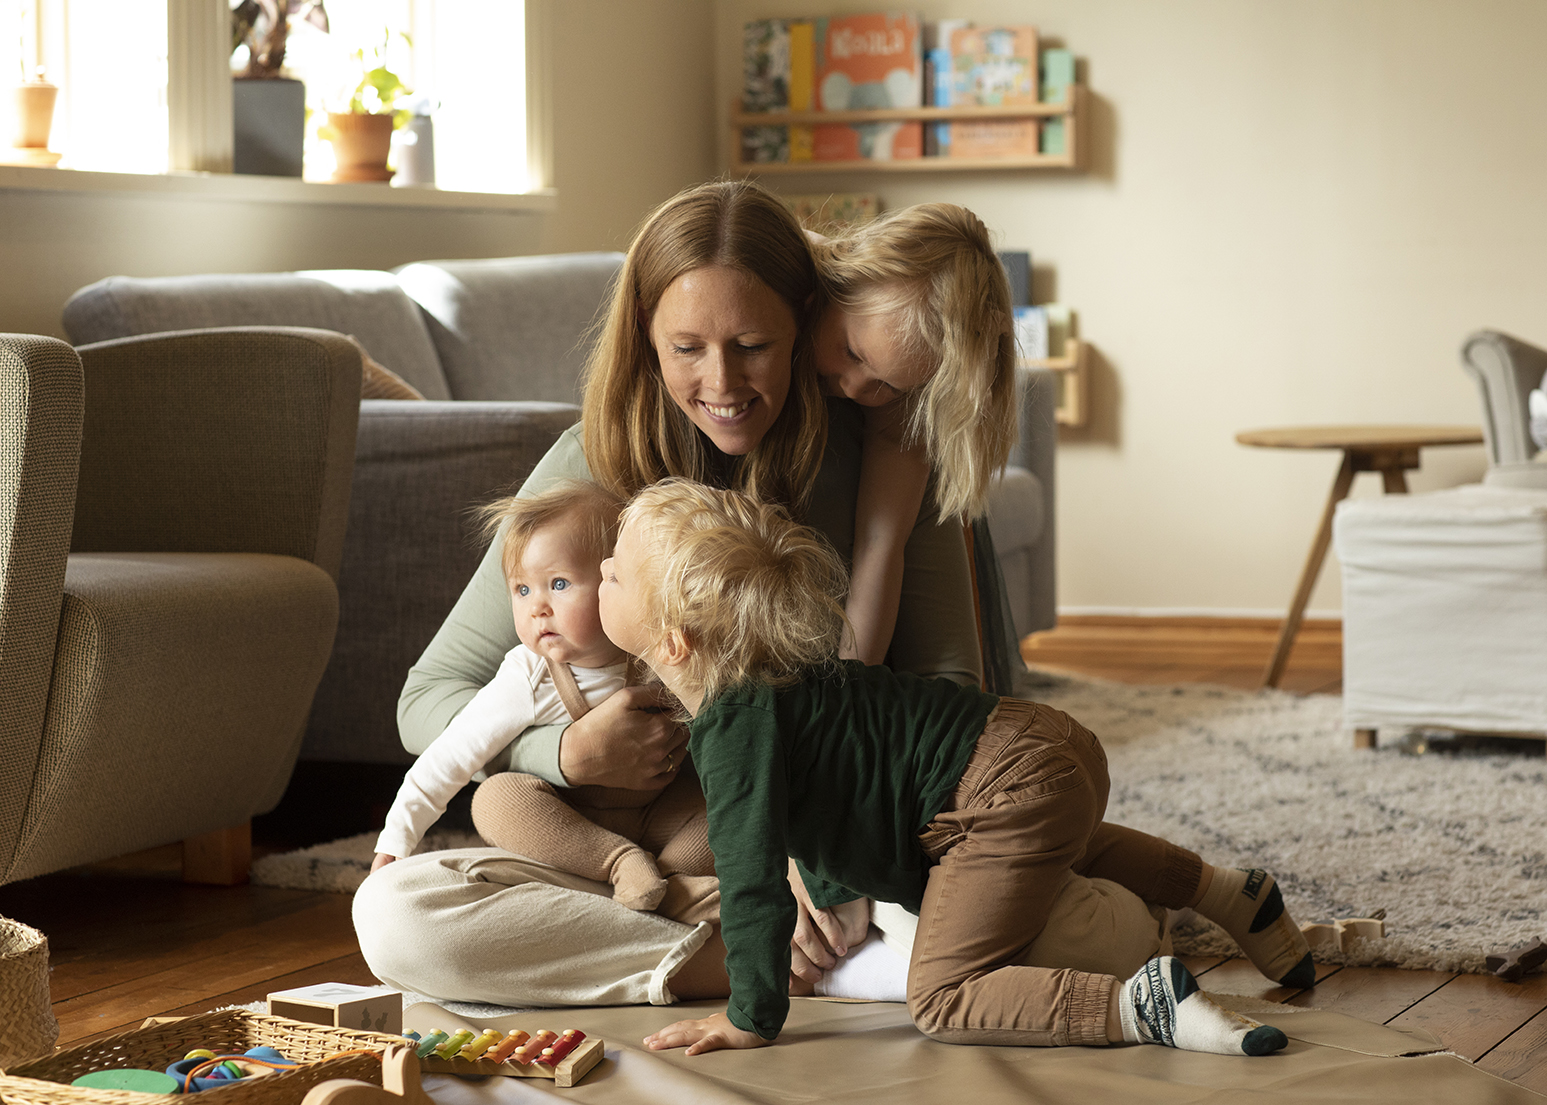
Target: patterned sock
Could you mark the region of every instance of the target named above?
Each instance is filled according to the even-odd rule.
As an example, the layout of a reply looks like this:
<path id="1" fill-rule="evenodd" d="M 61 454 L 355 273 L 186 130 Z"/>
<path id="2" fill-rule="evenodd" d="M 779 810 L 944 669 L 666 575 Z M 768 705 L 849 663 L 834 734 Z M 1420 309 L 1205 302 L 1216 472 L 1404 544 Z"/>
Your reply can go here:
<path id="1" fill-rule="evenodd" d="M 1315 968 L 1306 939 L 1285 909 L 1280 891 L 1271 875 L 1260 869 L 1242 870 L 1213 867 L 1211 883 L 1194 910 L 1224 928 L 1263 975 L 1286 987 L 1305 988 L 1315 984 Z"/>
<path id="2" fill-rule="evenodd" d="M 653 856 L 639 847 L 625 851 L 614 861 L 609 877 L 614 889 L 613 900 L 635 911 L 652 911 L 659 905 L 667 890 L 666 880 L 662 878 Z"/>
<path id="3" fill-rule="evenodd" d="M 1287 1045 L 1287 1037 L 1279 1030 L 1219 1007 L 1200 990 L 1194 977 L 1177 958 L 1166 956 L 1152 958 L 1131 978 L 1122 984 L 1119 999 L 1119 1010 L 1124 1042 L 1159 1044 L 1184 1050 L 1219 1054 L 1259 1056 L 1274 1053 Z"/>

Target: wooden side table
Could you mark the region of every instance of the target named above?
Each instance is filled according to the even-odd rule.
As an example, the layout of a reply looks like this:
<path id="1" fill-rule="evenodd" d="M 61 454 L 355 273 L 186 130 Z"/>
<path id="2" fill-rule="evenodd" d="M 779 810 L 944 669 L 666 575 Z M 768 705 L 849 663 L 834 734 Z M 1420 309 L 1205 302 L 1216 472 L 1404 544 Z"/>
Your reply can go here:
<path id="1" fill-rule="evenodd" d="M 1420 468 L 1419 451 L 1424 446 L 1479 444 L 1484 440 L 1480 428 L 1463 426 L 1394 425 L 1388 426 L 1347 426 L 1299 427 L 1246 431 L 1235 435 L 1239 444 L 1261 447 L 1295 449 L 1341 449 L 1343 456 L 1295 592 L 1264 676 L 1262 687 L 1277 687 L 1329 546 L 1336 505 L 1347 496 L 1357 472 L 1380 471 L 1386 493 L 1407 493 L 1405 471 Z"/>

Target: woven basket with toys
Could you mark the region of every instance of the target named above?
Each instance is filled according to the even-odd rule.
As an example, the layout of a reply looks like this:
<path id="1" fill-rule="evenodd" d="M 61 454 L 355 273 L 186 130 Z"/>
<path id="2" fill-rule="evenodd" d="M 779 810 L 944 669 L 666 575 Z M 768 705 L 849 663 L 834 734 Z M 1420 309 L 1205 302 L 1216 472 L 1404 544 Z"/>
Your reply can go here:
<path id="1" fill-rule="evenodd" d="M 121 1084 L 150 1085 L 144 1077 L 186 1062 L 190 1052 L 210 1052 L 214 1057 L 233 1056 L 235 1069 L 225 1068 L 226 1079 L 209 1077 L 221 1064 L 203 1060 L 178 1074 L 196 1078 L 205 1105 L 299 1105 L 312 1087 L 331 1079 L 351 1079 L 382 1085 L 382 1049 L 404 1042 L 401 1037 L 306 1023 L 235 1009 L 155 1022 L 144 1027 L 61 1050 L 48 1057 L 19 1065 L 0 1076 L 0 1098 L 8 1105 L 147 1105 L 151 1098 L 136 1090 L 71 1085 L 78 1077 L 104 1072 L 139 1072 L 142 1081 L 120 1080 Z M 282 1062 L 263 1052 L 258 1059 L 244 1058 L 249 1051 L 266 1048 L 280 1054 Z"/>

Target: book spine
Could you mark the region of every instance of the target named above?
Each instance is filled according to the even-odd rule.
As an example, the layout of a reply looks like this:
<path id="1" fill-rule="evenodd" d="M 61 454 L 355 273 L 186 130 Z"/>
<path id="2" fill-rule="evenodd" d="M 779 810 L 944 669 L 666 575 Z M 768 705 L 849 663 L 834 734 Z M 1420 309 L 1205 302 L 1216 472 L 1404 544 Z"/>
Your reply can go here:
<path id="1" fill-rule="evenodd" d="M 815 24 L 809 20 L 791 20 L 788 27 L 789 43 L 789 67 L 788 102 L 790 111 L 809 111 L 813 109 L 815 77 Z M 811 126 L 790 126 L 788 136 L 790 161 L 809 161 L 814 159 L 814 135 Z"/>
<path id="2" fill-rule="evenodd" d="M 923 25 L 922 33 L 925 63 L 924 92 L 925 103 L 930 106 L 949 107 L 953 102 L 953 70 L 951 42 L 954 31 L 971 27 L 971 21 L 963 19 L 929 21 Z M 924 155 L 932 157 L 949 156 L 952 125 L 948 122 L 927 123 L 924 128 Z"/>
<path id="3" fill-rule="evenodd" d="M 1062 103 L 1068 98 L 1070 86 L 1075 83 L 1075 58 L 1068 49 L 1051 48 L 1040 52 L 1040 96 L 1043 103 Z M 1039 149 L 1042 154 L 1060 155 L 1066 153 L 1067 143 L 1065 120 L 1060 118 L 1046 120 L 1042 126 Z"/>

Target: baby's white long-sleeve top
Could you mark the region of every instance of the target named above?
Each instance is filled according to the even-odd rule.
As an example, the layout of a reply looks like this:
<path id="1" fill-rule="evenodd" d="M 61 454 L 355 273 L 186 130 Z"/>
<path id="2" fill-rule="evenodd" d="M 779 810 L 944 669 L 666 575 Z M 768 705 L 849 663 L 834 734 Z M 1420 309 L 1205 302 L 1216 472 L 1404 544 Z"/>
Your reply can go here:
<path id="1" fill-rule="evenodd" d="M 398 793 L 376 845 L 376 852 L 401 858 L 410 855 L 428 829 L 441 816 L 451 798 L 499 752 L 531 726 L 572 721 L 560 698 L 542 657 L 520 644 L 507 653 L 493 680 L 485 685 L 411 766 Z M 626 684 L 626 665 L 622 663 L 599 669 L 570 666 L 582 695 L 592 708 Z"/>

